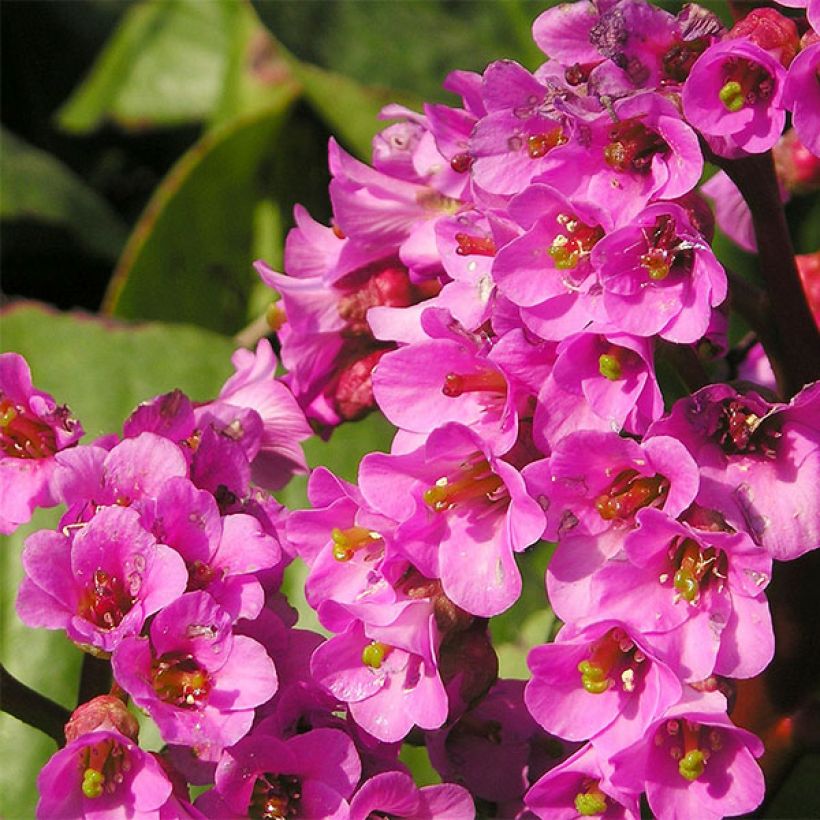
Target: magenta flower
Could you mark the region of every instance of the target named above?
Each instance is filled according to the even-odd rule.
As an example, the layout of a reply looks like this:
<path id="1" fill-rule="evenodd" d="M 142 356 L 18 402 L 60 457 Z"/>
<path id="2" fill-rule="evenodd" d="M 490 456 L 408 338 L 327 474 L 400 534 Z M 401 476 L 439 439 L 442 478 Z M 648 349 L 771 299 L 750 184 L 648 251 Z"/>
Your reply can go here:
<path id="1" fill-rule="evenodd" d="M 231 746 L 247 734 L 253 722 L 255 708 L 273 696 L 277 687 L 277 678 L 273 663 L 262 646 L 256 640 L 231 632 L 231 615 L 204 592 L 190 592 L 170 604 L 154 618 L 150 628 L 150 638 L 128 638 L 118 646 L 112 658 L 113 671 L 118 682 L 132 697 L 135 703 L 150 713 L 167 742 L 193 746 L 201 759 L 216 760 L 224 747 Z"/>
<path id="2" fill-rule="evenodd" d="M 156 497 L 167 478 L 188 476 L 188 462 L 182 450 L 173 442 L 152 432 L 143 432 L 136 437 L 126 439 L 107 450 L 97 445 L 83 446 L 61 453 L 56 458 L 59 466 L 55 472 L 53 483 L 55 494 L 69 508 L 60 522 L 65 525 L 88 520 L 102 507 L 116 505 L 141 510 Z"/>
<path id="3" fill-rule="evenodd" d="M 70 640 L 99 652 L 110 653 L 125 637 L 139 633 L 147 617 L 171 603 L 183 593 L 187 582 L 187 573 L 182 559 L 174 550 L 157 542 L 153 535 L 144 529 L 136 511 L 117 507 L 103 508 L 89 523 L 61 532 L 44 530 L 34 533 L 26 541 L 22 559 L 26 575 L 17 597 L 17 613 L 28 626 L 65 630 Z"/>
<path id="4" fill-rule="evenodd" d="M 820 400 L 820 384 L 807 385 L 788 405 L 768 403 L 753 391 L 739 392 L 727 385 L 711 385 L 676 403 L 668 417 L 653 424 L 649 435 L 663 434 L 678 438 L 694 456 L 704 477 L 698 499 L 702 505 L 719 510 L 734 528 L 745 530 L 777 560 L 790 560 L 820 545 L 820 514 L 818 510 L 817 477 L 820 473 L 820 448 L 817 407 Z"/>
<path id="5" fill-rule="evenodd" d="M 29 521 L 35 508 L 52 506 L 57 503 L 49 487 L 50 478 L 56 466 L 53 456 L 58 452 L 76 443 L 83 436 L 83 429 L 66 406 L 58 406 L 50 395 L 33 387 L 29 368 L 24 358 L 17 353 L 3 353 L 0 358 L 0 533 L 9 534 L 20 525 Z"/>
<path id="6" fill-rule="evenodd" d="M 543 514 L 538 504 L 527 494 L 520 474 L 512 465 L 494 456 L 487 445 L 468 428 L 452 422 L 432 432 L 424 446 L 406 455 L 369 454 L 360 467 L 360 490 L 371 507 L 401 523 L 394 537 L 415 566 L 429 578 L 441 578 L 444 593 L 457 605 L 474 615 L 485 616 L 499 613 L 511 605 L 520 594 L 521 578 L 512 555 L 535 543 L 543 530 Z"/>
<path id="7" fill-rule="evenodd" d="M 333 637 L 316 649 L 311 660 L 311 672 L 314 678 L 341 701 L 347 703 L 351 716 L 366 731 L 381 741 L 392 742 L 403 739 L 415 724 L 425 729 L 437 729 L 447 719 L 448 701 L 437 667 L 438 637 L 433 610 L 429 601 L 419 600 L 396 606 L 397 617 L 385 627 L 355 622 L 345 633 Z"/>
<path id="8" fill-rule="evenodd" d="M 349 816 L 348 801 L 361 776 L 361 764 L 352 740 L 342 731 L 321 728 L 283 740 L 257 732 L 224 752 L 217 767 L 215 788 L 196 800 L 196 807 L 215 817 L 292 817 L 340 820 Z"/>
<path id="9" fill-rule="evenodd" d="M 670 518 L 657 509 L 647 508 L 637 514 L 638 528 L 625 538 L 626 561 L 610 561 L 592 579 L 591 591 L 601 611 L 643 631 L 648 644 L 664 654 L 668 662 L 688 680 L 701 680 L 713 673 L 735 677 L 750 677 L 759 673 L 772 659 L 774 644 L 770 612 L 763 591 L 771 576 L 771 559 L 744 533 L 716 529 L 704 530 Z M 590 612 L 588 590 L 574 590 L 567 584 L 559 598 L 551 587 L 551 602 L 562 619 L 590 623 L 598 618 L 597 611 Z"/>
<path id="10" fill-rule="evenodd" d="M 695 63 L 683 89 L 682 100 L 685 115 L 689 123 L 705 135 L 725 139 L 725 148 L 721 148 L 715 143 L 712 147 L 723 155 L 731 157 L 743 152 L 762 153 L 774 145 L 782 132 L 785 121 L 785 110 L 782 100 L 786 72 L 779 60 L 751 41 L 743 38 L 725 40 L 709 47 Z"/>
<path id="11" fill-rule="evenodd" d="M 136 742 L 114 730 L 104 729 L 83 734 L 55 753 L 42 770 L 38 778 L 40 797 L 37 807 L 37 817 L 45 819 L 58 817 L 91 818 L 123 816 L 145 820 L 158 820 L 165 815 L 162 809 L 172 796 L 172 785 L 155 756 L 140 749 Z"/>
<path id="12" fill-rule="evenodd" d="M 471 796 L 463 787 L 449 783 L 418 788 L 409 775 L 399 771 L 381 773 L 367 780 L 355 794 L 350 805 L 350 820 L 366 820 L 374 816 L 388 816 L 392 818 L 412 818 L 416 820 L 433 820 L 446 817 L 452 820 L 472 820 L 475 816 L 475 808 Z"/>
<path id="13" fill-rule="evenodd" d="M 684 195 L 697 185 L 703 168 L 703 159 L 695 132 L 681 118 L 675 105 L 663 96 L 652 92 L 643 92 L 616 101 L 613 106 L 616 122 L 609 112 L 601 114 L 580 131 L 584 136 L 576 138 L 547 157 L 544 174 L 533 181 L 544 181 L 569 197 L 586 200 L 607 211 L 618 213 L 623 221 L 639 214 L 651 199 L 673 199 Z"/>
<path id="14" fill-rule="evenodd" d="M 820 69 L 820 42 L 815 42 L 801 51 L 789 68 L 783 93 L 783 105 L 792 112 L 793 126 L 805 147 L 816 156 L 820 157 L 820 92 L 820 83 L 816 80 Z"/>
<path id="15" fill-rule="evenodd" d="M 640 336 L 658 335 L 676 343 L 692 343 L 698 341 L 707 331 L 712 310 L 725 300 L 727 289 L 726 274 L 706 241 L 691 224 L 685 210 L 670 203 L 649 206 L 627 226 L 613 232 L 600 241 L 592 252 L 592 264 L 598 269 L 603 292 L 603 306 L 609 320 L 619 331 Z"/>
<path id="16" fill-rule="evenodd" d="M 711 820 L 752 812 L 765 796 L 763 774 L 754 759 L 763 753 L 763 744 L 756 736 L 733 725 L 720 705 L 723 697 L 715 696 L 686 697 L 649 728 L 643 739 L 613 757 L 613 781 L 622 787 L 645 791 L 651 809 L 656 816 L 678 820 L 695 817 Z"/>
<path id="17" fill-rule="evenodd" d="M 624 430 L 640 435 L 663 413 L 663 399 L 655 377 L 651 342 L 647 339 L 618 333 L 599 333 L 588 331 L 571 336 L 560 343 L 553 373 L 539 394 L 535 420 L 536 436 L 540 435 L 551 446 L 574 429 Z"/>
<path id="18" fill-rule="evenodd" d="M 255 354 L 241 349 L 234 353 L 232 360 L 237 372 L 225 382 L 216 402 L 205 406 L 206 410 L 216 404 L 225 404 L 255 410 L 262 422 L 262 435 L 258 450 L 251 456 L 252 476 L 255 483 L 267 489 L 278 489 L 285 485 L 293 474 L 307 472 L 307 467 L 300 443 L 312 434 L 303 414 L 288 388 L 274 378 L 277 364 L 271 345 L 264 339 L 258 343 Z"/>
<path id="19" fill-rule="evenodd" d="M 553 643 L 536 647 L 528 654 L 528 663 L 533 675 L 527 686 L 525 697 L 528 710 L 542 726 L 550 732 L 568 740 L 592 740 L 593 745 L 608 755 L 641 738 L 649 724 L 680 699 L 681 685 L 675 673 L 655 655 L 638 630 L 608 619 L 581 629 L 563 628 Z"/>
<path id="20" fill-rule="evenodd" d="M 588 744 L 567 760 L 549 771 L 528 791 L 525 800 L 527 808 L 538 817 L 544 820 L 576 820 L 580 816 L 592 816 L 615 820 L 637 820 L 640 816 L 638 798 L 639 790 L 626 789 L 615 786 L 611 779 L 612 769 L 604 757 Z"/>

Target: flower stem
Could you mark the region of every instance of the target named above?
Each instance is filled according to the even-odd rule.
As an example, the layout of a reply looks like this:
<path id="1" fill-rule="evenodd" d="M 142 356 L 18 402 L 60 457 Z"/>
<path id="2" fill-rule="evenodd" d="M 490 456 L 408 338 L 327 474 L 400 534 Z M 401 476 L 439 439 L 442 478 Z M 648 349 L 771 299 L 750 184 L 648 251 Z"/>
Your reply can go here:
<path id="1" fill-rule="evenodd" d="M 779 388 L 784 398 L 790 398 L 805 385 L 820 378 L 820 336 L 806 301 L 796 264 L 795 257 L 781 200 L 771 152 L 733 160 L 711 157 L 729 176 L 741 192 L 751 211 L 758 247 L 760 269 L 771 308 L 771 328 L 759 328 L 759 336 L 773 367 Z"/>
<path id="2" fill-rule="evenodd" d="M 112 689 L 112 675 L 110 661 L 98 658 L 86 653 L 83 659 L 77 704 L 80 705 L 99 695 L 106 694 Z"/>
<path id="3" fill-rule="evenodd" d="M 69 710 L 30 688 L 18 680 L 0 664 L 0 708 L 6 713 L 43 732 L 53 739 L 60 746 L 65 745 L 64 727 L 70 716 Z"/>

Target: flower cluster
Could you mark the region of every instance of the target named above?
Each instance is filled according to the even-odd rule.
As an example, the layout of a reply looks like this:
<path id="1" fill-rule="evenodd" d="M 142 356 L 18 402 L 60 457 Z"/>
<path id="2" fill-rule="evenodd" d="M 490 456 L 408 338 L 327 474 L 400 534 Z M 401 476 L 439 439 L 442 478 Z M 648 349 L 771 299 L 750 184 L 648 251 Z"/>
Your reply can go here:
<path id="1" fill-rule="evenodd" d="M 550 58 L 533 74 L 513 61 L 494 62 L 482 75 L 455 71 L 444 86 L 461 97 L 461 106 L 427 105 L 421 114 L 391 105 L 382 116 L 396 121 L 374 139 L 371 166 L 361 163 L 330 142 L 332 226 L 318 225 L 300 208 L 286 247 L 285 276 L 257 263 L 263 279 L 281 294 L 286 322 L 280 335 L 290 386 L 313 424 L 324 431 L 377 407 L 398 429 L 390 453 L 365 456 L 355 486 L 317 469 L 308 484 L 312 510 L 293 512 L 285 528 L 293 550 L 311 566 L 305 591 L 323 626 L 336 635 L 314 652 L 310 670 L 367 734 L 392 743 L 422 728 L 435 765 L 506 817 L 526 807 L 540 816 L 637 816 L 641 793 L 659 816 L 719 816 L 752 810 L 762 798 L 761 741 L 729 721 L 730 680 L 756 677 L 773 658 L 774 638 L 766 593 L 774 559 L 790 560 L 820 545 L 817 482 L 820 435 L 816 384 L 785 405 L 765 390 L 714 383 L 665 408 L 656 363 L 692 361 L 703 373 L 727 351 L 727 274 L 711 249 L 715 220 L 699 188 L 706 160 L 724 163 L 777 147 L 783 191 L 817 185 L 819 124 L 802 83 L 816 93 L 814 31 L 800 39 L 795 21 L 772 9 L 753 10 L 728 31 L 712 13 L 691 4 L 677 16 L 638 0 L 557 5 L 534 21 L 534 40 Z M 514 605 L 522 590 L 515 556 L 543 538 L 558 543 L 545 579 L 550 603 L 564 625 L 554 641 L 530 652 L 531 679 L 523 693 L 498 676 L 487 620 Z M 739 204 L 717 216 L 732 235 L 751 234 L 751 217 L 740 193 L 723 173 L 703 189 L 713 199 L 730 185 Z M 514 773 L 482 750 L 487 743 L 516 746 Z M 779 140 L 789 111 L 794 130 Z"/>
<path id="2" fill-rule="evenodd" d="M 285 248 L 285 274 L 257 262 L 260 277 L 280 294 L 277 324 L 285 376 L 279 379 L 270 343 L 234 355 L 235 372 L 214 401 L 196 405 L 177 390 L 139 405 L 118 435 L 79 445 L 82 427 L 32 383 L 21 356 L 0 355 L 1 527 L 10 532 L 38 506 L 65 505 L 59 527 L 27 538 L 17 612 L 29 626 L 61 630 L 84 651 L 110 661 L 115 689 L 79 708 L 66 728 L 67 743 L 41 772 L 39 815 L 324 817 L 349 818 L 510 816 L 639 818 L 641 794 L 658 817 L 718 817 L 752 811 L 763 799 L 762 742 L 730 719 L 734 681 L 757 677 L 774 657 L 774 636 L 766 590 L 774 565 L 820 547 L 820 385 L 806 385 L 787 403 L 759 346 L 742 365 L 756 385 L 721 383 L 726 365 L 729 276 L 711 248 L 716 220 L 740 244 L 753 249 L 756 237 L 733 163 L 774 149 L 783 199 L 820 184 L 817 4 L 810 0 L 802 38 L 793 18 L 770 8 L 752 10 L 728 31 L 713 13 L 691 4 L 676 16 L 641 0 L 584 0 L 551 8 L 535 19 L 533 37 L 548 59 L 533 73 L 511 60 L 492 63 L 483 74 L 455 71 L 444 84 L 462 103 L 386 108 L 369 166 L 330 142 L 332 224 L 320 225 L 299 206 Z M 521 597 L 522 578 L 515 556 L 555 542 L 544 584 L 561 630 L 529 653 L 530 681 L 502 680 L 489 624 Z M 365 455 L 354 485 L 319 467 L 308 479 L 310 509 L 287 512 L 269 495 L 306 467 L 300 443 L 377 409 L 397 428 L 390 452 Z M 285 566 L 296 557 L 309 566 L 304 594 L 330 638 L 299 629 L 280 587 Z M 403 741 L 424 745 L 445 783 L 418 789 L 397 756 Z M 141 750 L 128 699 L 154 719 L 166 745 L 161 754 Z M 663 367 L 700 376 L 691 393 L 673 401 L 661 389 Z M 816 259 L 805 256 L 799 265 L 816 312 Z M 701 186 L 706 161 L 728 169 Z M 187 785 L 212 786 L 191 803 Z"/>

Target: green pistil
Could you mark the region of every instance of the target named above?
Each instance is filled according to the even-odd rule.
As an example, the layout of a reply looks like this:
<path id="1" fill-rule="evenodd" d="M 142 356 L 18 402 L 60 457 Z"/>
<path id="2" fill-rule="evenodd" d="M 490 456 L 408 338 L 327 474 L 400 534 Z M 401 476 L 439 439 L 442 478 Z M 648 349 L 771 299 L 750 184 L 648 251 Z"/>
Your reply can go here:
<path id="1" fill-rule="evenodd" d="M 8 406 L 5 411 L 0 414 L 0 428 L 4 428 L 9 426 L 14 420 L 18 414 L 14 407 Z"/>
<path id="2" fill-rule="evenodd" d="M 735 113 L 741 110 L 745 104 L 745 100 L 741 85 L 736 81 L 728 81 L 720 90 L 718 95 L 725 108 L 730 112 Z"/>
<path id="3" fill-rule="evenodd" d="M 703 752 L 699 749 L 694 749 L 686 754 L 679 762 L 679 772 L 686 780 L 691 781 L 697 780 L 703 774 L 705 767 L 705 760 Z"/>
<path id="4" fill-rule="evenodd" d="M 82 786 L 82 791 L 85 796 L 92 799 L 99 798 L 103 792 L 104 777 L 102 773 L 95 769 L 89 768 L 84 771 Z"/>
<path id="5" fill-rule="evenodd" d="M 593 816 L 603 814 L 607 808 L 606 796 L 599 792 L 592 793 L 583 793 L 577 794 L 574 801 L 576 809 L 581 816 Z"/>
<path id="6" fill-rule="evenodd" d="M 698 597 L 699 591 L 699 582 L 693 573 L 687 569 L 682 568 L 676 571 L 673 582 L 674 587 L 679 593 L 683 599 L 690 603 Z"/>
<path id="7" fill-rule="evenodd" d="M 578 671 L 581 672 L 581 680 L 583 688 L 588 692 L 592 694 L 600 694 L 606 691 L 609 687 L 610 681 L 607 675 L 604 671 L 601 666 L 585 660 L 578 664 Z"/>
<path id="8" fill-rule="evenodd" d="M 380 669 L 383 662 L 391 647 L 380 642 L 374 641 L 365 646 L 362 652 L 362 660 L 363 664 L 373 669 Z"/>
<path id="9" fill-rule="evenodd" d="M 622 378 L 622 368 L 620 363 L 615 356 L 608 354 L 602 354 L 599 358 L 599 373 L 610 381 L 616 381 Z"/>

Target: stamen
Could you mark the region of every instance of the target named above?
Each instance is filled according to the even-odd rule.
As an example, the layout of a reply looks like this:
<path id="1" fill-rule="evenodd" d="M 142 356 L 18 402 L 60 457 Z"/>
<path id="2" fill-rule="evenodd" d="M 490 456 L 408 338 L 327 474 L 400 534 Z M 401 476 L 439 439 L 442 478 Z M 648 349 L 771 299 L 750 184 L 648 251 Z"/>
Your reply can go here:
<path id="1" fill-rule="evenodd" d="M 620 473 L 606 491 L 595 500 L 595 508 L 604 520 L 623 520 L 632 517 L 638 509 L 648 506 L 657 500 L 665 498 L 669 488 L 669 482 L 665 477 L 658 475 L 651 477 L 642 476 L 633 468 Z"/>
<path id="2" fill-rule="evenodd" d="M 459 503 L 481 498 L 491 501 L 499 500 L 493 496 L 504 487 L 502 479 L 492 472 L 486 458 L 477 462 L 464 464 L 454 476 L 439 478 L 436 484 L 426 489 L 423 494 L 424 501 L 438 513 L 450 509 Z"/>
<path id="3" fill-rule="evenodd" d="M 557 234 L 547 251 L 552 258 L 557 269 L 562 270 L 570 270 L 576 268 L 581 260 L 590 253 L 595 244 L 604 236 L 604 230 L 599 226 L 590 226 L 580 221 L 576 216 L 562 213 L 557 216 L 556 220 L 565 232 Z"/>
<path id="4" fill-rule="evenodd" d="M 392 651 L 393 647 L 377 641 L 372 641 L 362 649 L 362 663 L 367 666 L 373 669 L 380 669 L 384 660 L 389 654 Z"/>
<path id="5" fill-rule="evenodd" d="M 619 172 L 630 171 L 641 173 L 649 173 L 654 155 L 669 152 L 669 146 L 660 135 L 646 127 L 637 118 L 621 121 L 611 128 L 609 134 L 610 142 L 604 147 L 604 160 L 610 167 Z"/>
<path id="6" fill-rule="evenodd" d="M 162 700 L 180 708 L 190 708 L 202 706 L 207 699 L 210 689 L 210 677 L 191 654 L 173 653 L 166 653 L 152 664 L 152 685 L 158 697 Z"/>
<path id="7" fill-rule="evenodd" d="M 381 540 L 382 536 L 378 533 L 362 527 L 355 526 L 342 530 L 335 527 L 331 533 L 333 544 L 333 557 L 338 561 L 343 562 L 351 560 L 354 556 L 355 552 L 373 542 Z"/>
<path id="8" fill-rule="evenodd" d="M 28 413 L 23 407 L 14 404 L 10 399 L 3 398 L 0 392 L 0 448 L 7 456 L 23 459 L 38 459 L 48 457 L 57 452 L 56 436 L 52 427 Z"/>

